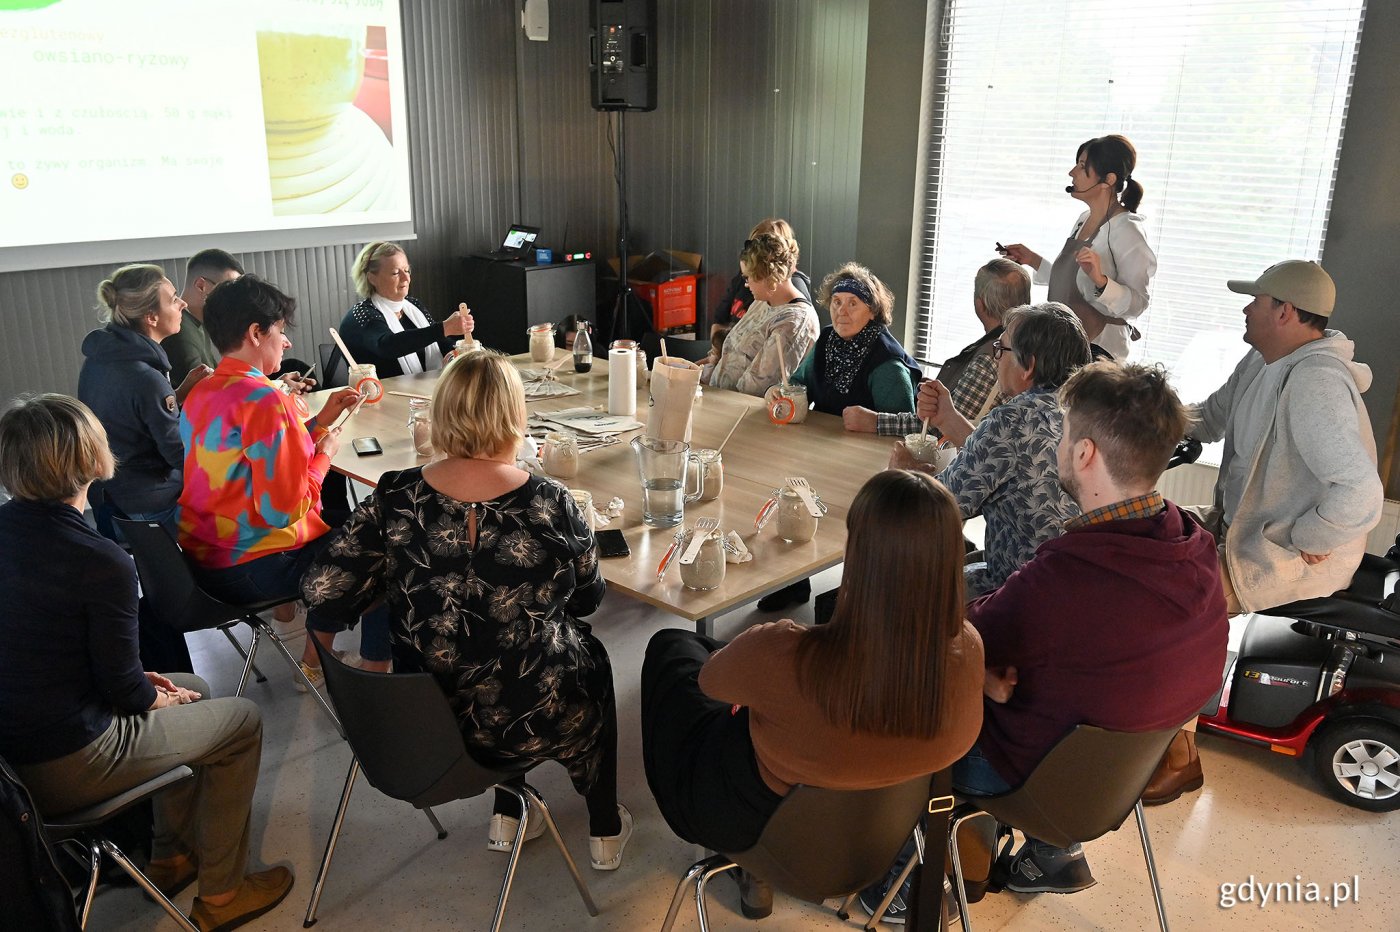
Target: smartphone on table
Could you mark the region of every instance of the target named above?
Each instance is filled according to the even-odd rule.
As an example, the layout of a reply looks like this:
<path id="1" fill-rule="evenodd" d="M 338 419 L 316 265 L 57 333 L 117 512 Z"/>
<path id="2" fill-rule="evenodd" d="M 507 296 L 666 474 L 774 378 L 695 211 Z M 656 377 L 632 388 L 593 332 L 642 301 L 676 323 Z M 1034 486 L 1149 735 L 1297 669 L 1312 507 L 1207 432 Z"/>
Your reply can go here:
<path id="1" fill-rule="evenodd" d="M 596 535 L 600 556 L 605 558 L 630 556 L 630 549 L 621 530 L 613 529 L 598 531 Z"/>

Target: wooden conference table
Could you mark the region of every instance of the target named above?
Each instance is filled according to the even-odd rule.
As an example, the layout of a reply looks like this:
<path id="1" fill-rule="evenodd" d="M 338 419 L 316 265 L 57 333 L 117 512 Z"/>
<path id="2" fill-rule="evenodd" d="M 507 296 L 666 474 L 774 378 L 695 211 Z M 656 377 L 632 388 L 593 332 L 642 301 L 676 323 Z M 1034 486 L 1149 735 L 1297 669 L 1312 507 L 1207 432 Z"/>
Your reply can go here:
<path id="1" fill-rule="evenodd" d="M 760 398 L 708 387 L 694 405 L 691 448 L 717 447 L 745 409 L 751 409 L 723 450 L 724 486 L 719 499 L 685 505 L 685 527 L 702 517 L 718 517 L 722 531 L 735 530 L 755 556 L 751 562 L 727 565 L 725 581 L 715 590 L 697 591 L 684 588 L 677 561 L 659 582 L 655 572 L 677 529 L 650 528 L 642 523 L 642 491 L 636 458 L 629 441 L 641 431 L 623 434 L 621 443 L 582 453 L 578 476 L 562 481 L 570 488 L 590 491 L 599 510 L 615 495 L 625 502 L 623 514 L 605 527 L 622 530 L 632 553 L 629 557 L 601 559 L 599 563 L 609 587 L 696 623 L 697 631 L 709 634 L 714 617 L 843 561 L 846 539 L 845 518 L 853 497 L 870 476 L 886 467 L 892 442 L 887 438 L 846 432 L 839 417 L 813 412 L 802 425 L 776 425 L 769 420 Z M 383 473 L 424 464 L 429 460 L 415 453 L 407 426 L 409 398 L 387 393 L 378 404 L 364 406 L 346 423 L 332 469 L 360 482 L 375 486 Z M 776 517 L 760 532 L 753 529 L 758 510 L 787 476 L 805 476 L 829 509 L 812 541 L 793 545 L 776 536 Z M 558 371 L 558 381 L 579 389 L 582 394 L 529 401 L 531 413 L 607 404 L 607 361 L 597 359 L 590 373 L 575 373 L 567 362 Z M 437 371 L 384 380 L 386 391 L 431 395 Z M 382 455 L 356 456 L 349 440 L 365 436 L 376 436 L 385 451 Z M 645 423 L 648 413 L 648 394 L 644 386 L 638 392 L 637 419 Z M 538 368 L 524 355 L 511 358 L 521 368 Z M 317 411 L 322 394 L 310 404 Z"/>

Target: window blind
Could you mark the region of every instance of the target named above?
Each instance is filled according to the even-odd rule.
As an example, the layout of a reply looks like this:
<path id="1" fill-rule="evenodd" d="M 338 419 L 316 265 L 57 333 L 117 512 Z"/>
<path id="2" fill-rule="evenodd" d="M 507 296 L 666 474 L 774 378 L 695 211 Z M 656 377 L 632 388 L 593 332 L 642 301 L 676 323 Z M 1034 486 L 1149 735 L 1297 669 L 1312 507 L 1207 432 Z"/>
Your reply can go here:
<path id="1" fill-rule="evenodd" d="M 1251 278 L 1282 258 L 1320 258 L 1364 10 L 1364 0 L 1215 0 L 1166 4 L 1156 0 L 940 0 L 931 12 L 920 245 L 912 333 L 915 356 L 942 361 L 982 332 L 971 306 L 974 271 L 995 255 L 994 243 L 1022 243 L 1053 261 L 1083 207 L 1063 192 L 1080 143 L 1097 136 L 1120 132 L 1136 145 L 1148 241 L 1159 257 L 1148 312 L 1136 322 L 1144 337 L 1133 345 L 1132 358 L 1165 364 L 1185 402 L 1199 401 L 1218 386 L 1248 348 L 1242 343 L 1244 299 L 1224 287 L 1228 278 Z M 1032 299 L 1044 301 L 1045 287 L 1035 287 Z"/>

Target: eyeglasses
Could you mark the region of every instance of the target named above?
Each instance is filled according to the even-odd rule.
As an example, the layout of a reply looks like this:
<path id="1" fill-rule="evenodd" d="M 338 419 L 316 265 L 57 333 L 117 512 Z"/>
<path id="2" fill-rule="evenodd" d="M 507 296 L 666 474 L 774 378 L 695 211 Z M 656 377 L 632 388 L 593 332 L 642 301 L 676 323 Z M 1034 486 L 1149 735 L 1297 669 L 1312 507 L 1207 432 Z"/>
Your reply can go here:
<path id="1" fill-rule="evenodd" d="M 992 356 L 995 361 L 999 361 L 1005 352 L 1010 352 L 1015 353 L 1015 347 L 1004 344 L 1001 339 L 995 339 L 992 344 Z"/>

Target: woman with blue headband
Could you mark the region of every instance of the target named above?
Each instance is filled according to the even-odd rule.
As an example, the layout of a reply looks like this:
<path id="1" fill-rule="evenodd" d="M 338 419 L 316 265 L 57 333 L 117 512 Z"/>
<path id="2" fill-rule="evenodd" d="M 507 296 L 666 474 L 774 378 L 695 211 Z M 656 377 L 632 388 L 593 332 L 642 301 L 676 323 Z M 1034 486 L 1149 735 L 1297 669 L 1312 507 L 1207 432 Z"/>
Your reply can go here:
<path id="1" fill-rule="evenodd" d="M 913 412 L 915 389 L 923 374 L 918 364 L 888 330 L 892 317 L 893 296 L 888 287 L 863 266 L 850 261 L 823 279 L 817 299 L 828 308 L 833 324 L 822 330 L 815 344 L 790 379 L 805 386 L 816 410 L 839 416 L 847 406 L 858 405 L 879 412 L 896 413 Z"/>
<path id="2" fill-rule="evenodd" d="M 814 346 L 791 376 L 791 381 L 805 386 L 816 410 L 840 417 L 847 406 L 859 406 L 879 412 L 902 413 L 914 411 L 916 387 L 921 378 L 921 369 L 887 329 L 892 317 L 893 296 L 888 287 L 863 266 L 849 261 L 823 280 L 817 297 L 830 311 L 833 324 L 822 329 Z M 761 598 L 756 605 L 760 611 L 774 611 L 809 600 L 811 593 L 810 579 L 804 579 Z"/>

